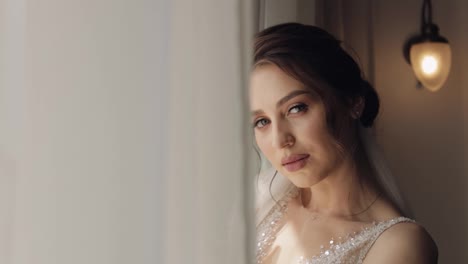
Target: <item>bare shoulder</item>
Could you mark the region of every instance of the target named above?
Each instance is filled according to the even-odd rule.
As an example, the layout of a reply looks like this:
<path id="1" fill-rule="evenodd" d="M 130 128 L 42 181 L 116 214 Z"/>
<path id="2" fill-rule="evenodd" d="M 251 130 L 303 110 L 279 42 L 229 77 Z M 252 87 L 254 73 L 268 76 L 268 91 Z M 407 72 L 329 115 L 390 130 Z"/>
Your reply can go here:
<path id="1" fill-rule="evenodd" d="M 437 263 L 438 255 L 438 250 L 436 245 L 429 233 L 421 226 L 417 223 L 405 222 L 395 224 L 395 225 L 389 228 L 381 234 L 369 251 L 363 263 L 377 263 L 382 264 L 389 263 L 428 264 Z"/>

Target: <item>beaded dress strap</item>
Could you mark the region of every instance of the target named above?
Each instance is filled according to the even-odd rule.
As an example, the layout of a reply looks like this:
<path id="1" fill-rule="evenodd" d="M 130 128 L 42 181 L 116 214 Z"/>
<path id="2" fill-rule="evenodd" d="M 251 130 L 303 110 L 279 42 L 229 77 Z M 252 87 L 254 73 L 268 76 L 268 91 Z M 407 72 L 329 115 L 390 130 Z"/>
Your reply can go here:
<path id="1" fill-rule="evenodd" d="M 391 227 L 399 223 L 406 222 L 416 223 L 416 221 L 412 219 L 405 217 L 398 217 L 379 223 L 371 230 L 376 231 L 372 233 L 366 246 L 363 248 L 360 261 L 358 262 L 360 263 L 362 262 L 371 248 L 382 233 Z"/>
<path id="2" fill-rule="evenodd" d="M 300 264 L 329 264 L 333 263 L 348 264 L 361 264 L 367 253 L 373 244 L 382 233 L 389 228 L 394 225 L 401 222 L 414 222 L 414 220 L 403 217 L 399 217 L 376 223 L 375 221 L 372 226 L 364 227 L 361 232 L 347 235 L 345 240 L 337 243 L 332 239 L 328 248 L 321 246 L 321 253 L 310 258 L 299 257 L 298 262 Z"/>

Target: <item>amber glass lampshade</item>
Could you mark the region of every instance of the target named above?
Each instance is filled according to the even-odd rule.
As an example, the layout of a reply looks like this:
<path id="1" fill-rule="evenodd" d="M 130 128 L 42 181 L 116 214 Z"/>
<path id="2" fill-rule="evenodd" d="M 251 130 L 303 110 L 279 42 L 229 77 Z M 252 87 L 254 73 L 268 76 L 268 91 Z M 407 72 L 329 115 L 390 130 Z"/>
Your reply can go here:
<path id="1" fill-rule="evenodd" d="M 417 78 L 423 85 L 425 87 L 431 91 L 436 91 L 440 89 L 446 81 L 450 71 L 451 63 L 451 53 L 450 44 L 443 42 L 431 42 L 426 42 L 418 43 L 412 45 L 410 51 L 410 59 L 413 70 Z"/>
<path id="2" fill-rule="evenodd" d="M 421 84 L 429 90 L 434 92 L 439 90 L 444 84 L 448 77 L 451 66 L 451 49 L 448 40 L 439 34 L 439 27 L 432 22 L 432 5 L 430 0 L 423 0 L 422 12 L 421 19 L 422 21 L 420 34 L 414 35 L 412 36 L 405 42 L 403 50 L 406 61 L 411 64 L 416 77 Z"/>

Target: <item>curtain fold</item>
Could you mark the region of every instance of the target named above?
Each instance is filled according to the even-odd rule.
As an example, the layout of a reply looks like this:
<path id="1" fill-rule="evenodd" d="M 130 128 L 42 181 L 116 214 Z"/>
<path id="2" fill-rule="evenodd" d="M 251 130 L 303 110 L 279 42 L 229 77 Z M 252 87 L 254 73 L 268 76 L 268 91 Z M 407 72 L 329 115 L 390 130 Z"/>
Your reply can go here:
<path id="1" fill-rule="evenodd" d="M 185 0 L 172 1 L 171 32 L 170 109 L 169 139 L 168 188 L 166 219 L 167 223 L 166 236 L 168 247 L 166 263 L 248 263 L 250 259 L 245 250 L 246 246 L 253 247 L 248 243 L 250 234 L 246 224 L 246 210 L 242 208 L 248 204 L 251 180 L 242 177 L 253 177 L 252 170 L 244 170 L 251 158 L 250 150 L 246 133 L 246 105 L 239 102 L 245 101 L 247 67 L 250 63 L 250 48 L 252 29 L 251 7 L 248 1 L 213 1 L 196 2 Z M 235 237 L 225 237 L 226 230 Z"/>

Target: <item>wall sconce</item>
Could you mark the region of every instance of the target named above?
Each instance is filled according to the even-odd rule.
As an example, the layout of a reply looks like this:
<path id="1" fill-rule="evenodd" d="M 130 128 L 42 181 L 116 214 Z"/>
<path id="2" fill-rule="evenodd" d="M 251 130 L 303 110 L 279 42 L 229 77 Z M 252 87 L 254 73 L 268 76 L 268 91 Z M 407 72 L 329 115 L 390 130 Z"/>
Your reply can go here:
<path id="1" fill-rule="evenodd" d="M 451 65 L 451 49 L 447 39 L 439 35 L 439 29 L 437 25 L 432 23 L 432 6 L 430 0 L 424 0 L 422 8 L 422 17 L 421 34 L 415 35 L 411 37 L 405 42 L 404 49 L 404 55 L 406 60 L 412 67 L 418 81 L 425 87 L 431 91 L 435 92 L 441 88 L 447 79 Z"/>

